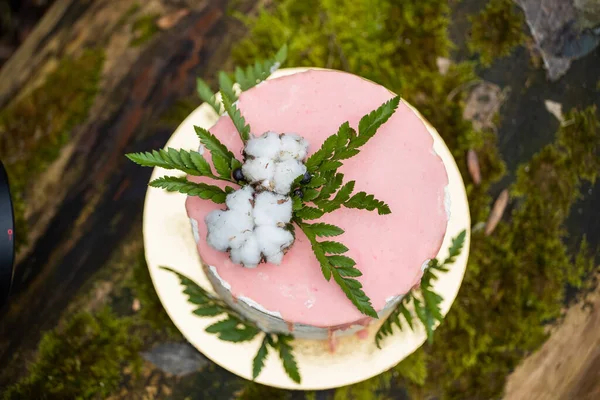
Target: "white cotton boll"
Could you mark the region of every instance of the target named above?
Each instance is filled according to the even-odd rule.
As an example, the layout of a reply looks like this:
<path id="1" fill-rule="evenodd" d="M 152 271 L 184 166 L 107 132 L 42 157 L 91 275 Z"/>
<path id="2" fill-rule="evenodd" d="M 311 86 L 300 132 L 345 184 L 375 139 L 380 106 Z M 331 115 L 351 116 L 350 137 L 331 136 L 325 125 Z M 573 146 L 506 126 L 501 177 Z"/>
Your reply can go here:
<path id="1" fill-rule="evenodd" d="M 254 268 L 260 263 L 261 259 L 261 252 L 255 235 L 250 235 L 240 248 L 232 248 L 230 254 L 231 259 L 233 263 L 241 264 L 248 268 Z"/>
<path id="2" fill-rule="evenodd" d="M 266 257 L 266 261 L 272 264 L 279 265 L 280 265 L 283 259 L 284 254 L 283 251 L 279 251 L 278 253 Z"/>
<path id="3" fill-rule="evenodd" d="M 247 156 L 251 156 L 256 158 L 261 157 L 272 159 L 276 158 L 281 148 L 281 141 L 278 134 L 274 132 L 267 132 L 260 136 L 250 138 L 247 142 L 244 150 Z"/>
<path id="4" fill-rule="evenodd" d="M 222 211 L 224 210 L 217 210 L 208 214 L 205 218 L 208 230 L 207 243 L 212 247 L 219 251 L 225 251 L 231 247 L 239 247 L 247 238 L 248 234 L 252 232 L 254 225 L 253 219 L 251 214 L 232 210 Z"/>
<path id="5" fill-rule="evenodd" d="M 230 247 L 238 247 L 247 239 L 246 233 L 251 232 L 254 228 L 254 224 L 252 216 L 246 213 L 235 210 L 229 210 L 224 214 L 222 218 L 225 222 L 225 226 L 223 229 L 228 236 L 229 243 Z"/>
<path id="6" fill-rule="evenodd" d="M 281 137 L 281 150 L 279 156 L 280 161 L 283 161 L 293 159 L 300 161 L 306 158 L 308 150 L 308 142 L 302 137 L 298 135 L 294 134 L 286 134 Z"/>
<path id="7" fill-rule="evenodd" d="M 255 234 L 261 251 L 266 258 L 270 258 L 277 261 L 277 255 L 292 244 L 294 240 L 293 235 L 288 230 L 275 226 L 265 225 L 267 226 L 260 226 L 255 229 Z"/>
<path id="8" fill-rule="evenodd" d="M 228 211 L 216 210 L 208 214 L 205 218 L 205 222 L 207 225 L 208 233 L 207 238 L 207 242 L 210 246 L 219 251 L 226 251 L 229 246 L 229 239 L 228 230 L 226 226 L 227 220 L 224 216 Z"/>
<path id="9" fill-rule="evenodd" d="M 252 230 L 247 230 L 242 232 L 237 232 L 234 236 L 230 236 L 229 239 L 229 248 L 234 249 L 242 247 L 247 240 L 254 235 Z"/>
<path id="10" fill-rule="evenodd" d="M 250 215 L 252 212 L 252 205 L 254 190 L 250 185 L 246 185 L 246 186 L 227 195 L 226 200 L 226 204 L 229 209 L 233 209 L 237 211 L 242 213 L 246 213 Z"/>
<path id="11" fill-rule="evenodd" d="M 206 215 L 205 219 L 205 223 L 210 227 L 219 223 L 222 214 L 227 211 L 221 210 L 215 210 Z"/>
<path id="12" fill-rule="evenodd" d="M 275 226 L 279 224 L 287 224 L 291 220 L 292 214 L 292 200 L 287 196 L 278 195 L 274 193 L 265 191 L 257 195 L 255 199 L 255 204 L 253 212 L 254 222 L 257 226 L 267 225 L 271 225 Z"/>
<path id="13" fill-rule="evenodd" d="M 253 183 L 259 181 L 272 181 L 275 170 L 275 163 L 272 159 L 268 158 L 261 158 L 263 157 L 250 160 L 246 160 L 242 167 L 242 171 L 244 176 L 249 182 Z"/>
<path id="14" fill-rule="evenodd" d="M 268 190 L 273 190 L 273 184 L 271 180 L 270 180 L 267 179 L 260 183 L 261 184 L 259 185 Z"/>
<path id="15" fill-rule="evenodd" d="M 298 176 L 304 175 L 307 170 L 306 166 L 300 161 L 293 159 L 277 163 L 273 178 L 273 183 L 274 191 L 281 194 L 288 194 L 291 189 L 291 185 Z"/>
<path id="16" fill-rule="evenodd" d="M 246 213 L 235 210 L 228 210 L 224 216 L 226 220 L 226 225 L 230 228 L 232 232 L 242 232 L 247 230 L 251 230 L 254 228 L 254 224 L 252 216 Z"/>

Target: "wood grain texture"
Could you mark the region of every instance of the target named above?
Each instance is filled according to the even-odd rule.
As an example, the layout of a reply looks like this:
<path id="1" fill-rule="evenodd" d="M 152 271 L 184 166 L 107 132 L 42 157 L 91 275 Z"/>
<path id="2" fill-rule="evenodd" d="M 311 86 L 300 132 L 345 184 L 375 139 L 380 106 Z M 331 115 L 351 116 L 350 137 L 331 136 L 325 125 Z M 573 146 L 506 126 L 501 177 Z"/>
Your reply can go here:
<path id="1" fill-rule="evenodd" d="M 568 400 L 572 399 L 585 400 L 592 400 L 600 398 L 600 338 L 598 334 L 600 330 L 600 287 L 586 299 L 570 307 L 562 323 L 553 329 L 547 342 L 536 352 L 524 360 L 507 381 L 505 400 L 546 399 Z"/>
<path id="2" fill-rule="evenodd" d="M 227 2 L 215 0 L 199 1 L 152 0 L 147 2 L 99 0 L 57 0 L 22 46 L 0 72 L 0 107 L 10 104 L 41 84 L 60 58 L 79 55 L 86 49 L 102 49 L 105 57 L 98 93 L 85 121 L 70 132 L 70 141 L 54 164 L 30 183 L 31 187 L 45 187 L 44 192 L 29 191 L 26 214 L 31 231 L 29 245 L 19 253 L 11 302 L 0 314 L 0 361 L 3 365 L 16 358 L 15 370 L 1 377 L 0 387 L 24 369 L 23 361 L 35 348 L 42 332 L 52 328 L 79 287 L 101 268 L 116 247 L 131 230 L 141 231 L 140 219 L 146 187 L 151 170 L 137 167 L 125 159 L 124 153 L 162 147 L 177 125 L 160 119 L 178 100 L 194 95 L 197 75 L 209 80 L 227 61 L 231 44 L 244 32 L 241 25 L 227 16 Z M 137 34 L 132 27 L 136 20 L 147 15 L 167 16 L 178 12 L 177 24 L 159 30 L 141 46 L 131 46 Z M 256 2 L 250 0 L 235 3 L 243 12 L 252 9 Z M 43 186 L 50 179 L 56 184 Z"/>

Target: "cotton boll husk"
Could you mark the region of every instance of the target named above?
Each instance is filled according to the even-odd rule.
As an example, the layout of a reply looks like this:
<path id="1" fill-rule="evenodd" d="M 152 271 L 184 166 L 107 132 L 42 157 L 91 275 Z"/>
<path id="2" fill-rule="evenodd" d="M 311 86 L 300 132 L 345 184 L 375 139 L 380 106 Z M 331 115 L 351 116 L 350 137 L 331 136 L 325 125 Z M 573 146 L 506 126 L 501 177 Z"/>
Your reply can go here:
<path id="1" fill-rule="evenodd" d="M 286 229 L 270 225 L 266 225 L 264 226 L 260 226 L 255 229 L 255 237 L 257 238 L 260 250 L 267 258 L 274 256 L 291 245 L 294 240 L 293 235 Z"/>
<path id="2" fill-rule="evenodd" d="M 254 222 L 257 226 L 267 225 L 271 225 L 275 226 L 279 224 L 286 224 L 291 220 L 292 214 L 292 202 L 288 196 L 278 195 L 274 193 L 265 191 L 257 195 L 255 199 L 255 203 L 253 212 Z"/>
<path id="3" fill-rule="evenodd" d="M 281 150 L 279 156 L 280 161 L 284 161 L 288 160 L 293 159 L 301 161 L 307 156 L 308 148 L 308 142 L 302 137 L 296 134 L 286 134 L 281 137 Z"/>
<path id="4" fill-rule="evenodd" d="M 253 234 L 248 237 L 248 239 L 238 248 L 232 248 L 230 254 L 231 261 L 237 264 L 241 264 L 248 268 L 254 268 L 260 263 L 261 259 L 261 253 L 256 236 Z"/>
<path id="5" fill-rule="evenodd" d="M 281 147 L 281 141 L 278 134 L 274 132 L 267 132 L 260 136 L 250 138 L 247 142 L 244 150 L 246 155 L 258 158 L 266 158 L 273 159 L 277 157 Z"/>
<path id="6" fill-rule="evenodd" d="M 281 194 L 288 194 L 291 189 L 291 185 L 298 176 L 304 175 L 307 170 L 306 166 L 298 160 L 293 159 L 277 163 L 273 177 L 274 191 Z"/>
<path id="7" fill-rule="evenodd" d="M 245 213 L 249 215 L 252 213 L 252 202 L 254 193 L 254 189 L 250 185 L 246 185 L 246 186 L 227 195 L 226 200 L 226 204 L 229 209 L 234 209 L 239 212 Z"/>
<path id="8" fill-rule="evenodd" d="M 246 160 L 242 167 L 242 171 L 245 178 L 251 183 L 259 181 L 272 181 L 274 176 L 275 168 L 275 162 L 269 158 L 265 158 L 261 157 L 250 160 Z"/>

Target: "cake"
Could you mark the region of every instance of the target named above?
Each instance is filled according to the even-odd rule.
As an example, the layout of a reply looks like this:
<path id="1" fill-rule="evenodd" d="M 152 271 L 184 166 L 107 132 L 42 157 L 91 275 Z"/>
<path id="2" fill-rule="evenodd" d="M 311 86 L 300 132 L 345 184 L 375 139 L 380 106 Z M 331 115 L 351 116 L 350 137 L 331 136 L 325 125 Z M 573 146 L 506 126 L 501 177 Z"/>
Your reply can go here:
<path id="1" fill-rule="evenodd" d="M 419 283 L 429 261 L 437 256 L 445 236 L 449 218 L 448 178 L 444 164 L 433 148 L 434 141 L 422 118 L 402 100 L 394 114 L 361 149 L 359 154 L 345 161 L 340 170 L 347 180 L 356 180 L 356 191 L 365 191 L 386 202 L 392 212 L 387 215 L 357 209 L 341 208 L 314 221 L 336 224 L 346 232 L 338 238 L 349 248 L 348 254 L 362 273 L 358 278 L 380 319 L 386 317 L 408 291 Z M 217 250 L 208 240 L 208 223 L 215 210 L 225 210 L 225 206 L 191 196 L 186 200 L 186 208 L 205 272 L 218 295 L 232 308 L 267 332 L 291 334 L 298 338 L 323 339 L 360 332 L 375 319 L 360 312 L 333 280 L 326 280 L 309 242 L 301 230 L 296 229 L 294 241 L 274 263 L 262 263 L 247 269 L 227 252 Z M 307 141 L 309 156 L 346 121 L 356 129 L 361 118 L 395 96 L 386 88 L 354 75 L 338 71 L 314 69 L 268 80 L 241 93 L 236 105 L 251 128 L 251 135 L 258 136 L 270 132 L 297 135 Z M 230 117 L 225 113 L 209 131 L 239 158 L 243 158 L 243 143 Z M 225 188 L 226 184 L 206 177 L 189 176 L 190 181 L 208 183 Z M 210 159 L 210 153 L 199 149 L 205 158 Z"/>

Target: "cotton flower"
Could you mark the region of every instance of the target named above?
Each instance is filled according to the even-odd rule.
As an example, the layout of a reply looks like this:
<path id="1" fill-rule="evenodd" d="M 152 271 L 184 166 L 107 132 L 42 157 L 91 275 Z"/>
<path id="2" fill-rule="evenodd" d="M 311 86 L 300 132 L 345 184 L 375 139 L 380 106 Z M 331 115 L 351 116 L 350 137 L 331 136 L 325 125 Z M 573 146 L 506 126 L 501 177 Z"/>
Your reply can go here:
<path id="1" fill-rule="evenodd" d="M 242 167 L 243 174 L 247 181 L 253 185 L 280 194 L 286 195 L 290 192 L 292 184 L 297 177 L 304 174 L 307 170 L 303 162 L 307 155 L 308 149 L 308 142 L 300 136 L 295 134 L 278 134 L 274 132 L 266 132 L 260 136 L 250 138 L 247 142 L 244 150 L 246 160 Z"/>
<path id="2" fill-rule="evenodd" d="M 256 192 L 249 184 L 242 188 L 229 194 L 226 199 L 227 210 L 216 210 L 208 214 L 205 219 L 208 228 L 207 243 L 218 251 L 229 251 L 231 260 L 248 268 L 254 268 L 263 260 L 277 265 L 281 263 L 284 254 L 294 241 L 294 237 L 286 227 L 292 217 L 292 202 L 289 196 L 285 196 L 268 191 Z"/>

